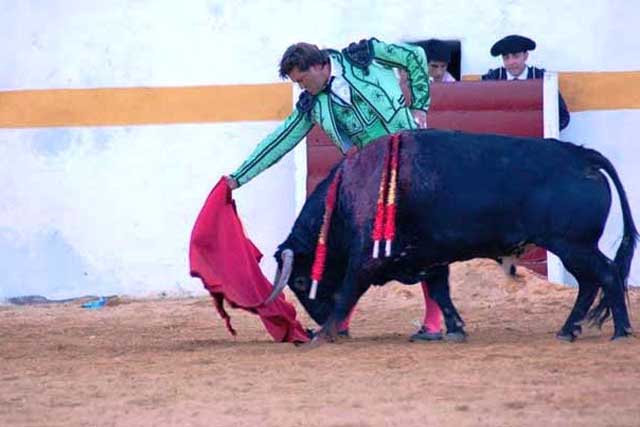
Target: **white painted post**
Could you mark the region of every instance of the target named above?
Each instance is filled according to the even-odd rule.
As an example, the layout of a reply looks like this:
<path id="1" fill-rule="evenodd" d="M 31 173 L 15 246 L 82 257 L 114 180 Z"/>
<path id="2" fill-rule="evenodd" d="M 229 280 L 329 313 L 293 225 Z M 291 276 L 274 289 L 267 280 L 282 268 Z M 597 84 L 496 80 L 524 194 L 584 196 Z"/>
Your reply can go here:
<path id="1" fill-rule="evenodd" d="M 546 71 L 544 75 L 543 84 L 543 123 L 544 137 L 558 139 L 559 137 L 559 117 L 558 94 L 558 76 L 556 72 L 550 72 Z M 552 253 L 547 250 L 547 267 L 548 279 L 550 282 L 575 286 L 577 285 L 577 281 L 564 267 L 560 259 Z"/>
<path id="2" fill-rule="evenodd" d="M 295 213 L 294 217 L 297 217 L 305 203 L 306 199 L 307 162 L 307 138 L 306 138 L 294 148 L 294 163 L 295 171 L 294 175 L 295 179 Z M 293 97 L 292 101 L 294 108 L 301 91 L 298 85 L 293 85 Z"/>

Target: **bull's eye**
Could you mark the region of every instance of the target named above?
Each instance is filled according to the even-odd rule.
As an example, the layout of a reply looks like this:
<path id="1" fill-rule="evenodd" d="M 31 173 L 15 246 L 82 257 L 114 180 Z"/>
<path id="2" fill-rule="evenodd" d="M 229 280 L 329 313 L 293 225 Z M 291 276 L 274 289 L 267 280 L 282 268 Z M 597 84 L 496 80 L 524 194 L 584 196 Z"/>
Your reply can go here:
<path id="1" fill-rule="evenodd" d="M 307 277 L 299 276 L 294 279 L 293 283 L 293 287 L 298 290 L 303 291 L 306 289 L 308 280 L 307 281 Z"/>

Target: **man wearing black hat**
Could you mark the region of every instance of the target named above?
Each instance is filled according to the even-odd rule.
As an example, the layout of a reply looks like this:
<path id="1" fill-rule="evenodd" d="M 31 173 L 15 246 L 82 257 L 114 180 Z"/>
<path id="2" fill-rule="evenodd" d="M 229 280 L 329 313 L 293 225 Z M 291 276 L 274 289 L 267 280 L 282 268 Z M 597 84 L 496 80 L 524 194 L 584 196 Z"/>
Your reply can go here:
<path id="1" fill-rule="evenodd" d="M 536 49 L 536 43 L 529 38 L 518 35 L 510 35 L 498 41 L 491 48 L 491 55 L 495 57 L 501 54 L 504 66 L 499 68 L 489 70 L 488 73 L 482 76 L 482 80 L 515 80 L 538 79 L 543 77 L 545 70 L 531 66 L 527 66 L 528 51 Z M 565 101 L 559 93 L 559 120 L 560 130 L 566 128 L 570 120 L 570 116 Z"/>
<path id="2" fill-rule="evenodd" d="M 426 42 L 426 52 L 428 64 L 428 73 L 431 82 L 442 82 L 447 83 L 456 81 L 454 77 L 448 72 L 447 68 L 451 59 L 451 52 L 449 47 L 444 41 L 436 39 L 431 39 Z"/>

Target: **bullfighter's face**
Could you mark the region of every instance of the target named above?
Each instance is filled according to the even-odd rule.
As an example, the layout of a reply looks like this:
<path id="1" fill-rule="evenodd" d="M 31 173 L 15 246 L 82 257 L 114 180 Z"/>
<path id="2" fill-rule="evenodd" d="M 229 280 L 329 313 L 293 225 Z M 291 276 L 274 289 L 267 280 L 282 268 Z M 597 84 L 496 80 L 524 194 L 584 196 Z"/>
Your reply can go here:
<path id="1" fill-rule="evenodd" d="M 327 83 L 330 73 L 330 68 L 329 64 L 325 64 L 321 65 L 312 65 L 306 71 L 301 71 L 298 67 L 294 67 L 288 75 L 291 81 L 298 84 L 302 90 L 306 90 L 312 95 L 316 95 L 322 91 Z"/>

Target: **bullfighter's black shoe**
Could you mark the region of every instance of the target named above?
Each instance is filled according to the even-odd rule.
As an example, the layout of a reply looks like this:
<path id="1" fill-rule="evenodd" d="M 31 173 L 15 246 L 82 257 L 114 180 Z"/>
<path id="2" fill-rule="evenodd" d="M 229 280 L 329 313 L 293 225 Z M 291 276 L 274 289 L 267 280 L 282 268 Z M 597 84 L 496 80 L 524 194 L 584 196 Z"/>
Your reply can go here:
<path id="1" fill-rule="evenodd" d="M 417 332 L 412 335 L 409 340 L 412 342 L 421 341 L 438 341 L 443 339 L 443 335 L 441 331 L 435 332 L 428 332 L 423 325 Z"/>
<path id="2" fill-rule="evenodd" d="M 348 327 L 347 329 L 342 330 L 337 333 L 338 337 L 346 338 L 350 338 L 351 337 L 350 334 Z"/>

